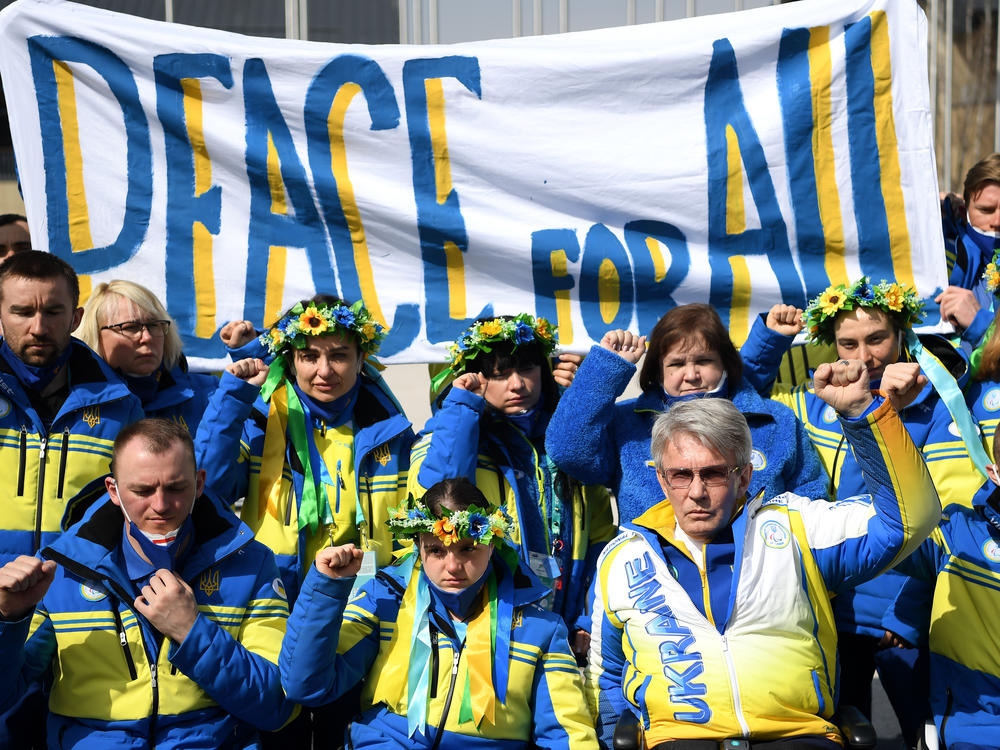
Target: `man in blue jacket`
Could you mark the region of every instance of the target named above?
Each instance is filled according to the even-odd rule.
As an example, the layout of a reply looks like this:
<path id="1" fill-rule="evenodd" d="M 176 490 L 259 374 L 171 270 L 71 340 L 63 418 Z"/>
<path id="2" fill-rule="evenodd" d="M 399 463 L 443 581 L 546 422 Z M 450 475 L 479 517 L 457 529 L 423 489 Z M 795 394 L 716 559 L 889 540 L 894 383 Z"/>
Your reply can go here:
<path id="1" fill-rule="evenodd" d="M 80 522 L 35 557 L 20 556 L 0 569 L 0 663 L 10 678 L 0 683 L 0 708 L 11 703 L 27 685 L 51 666 L 53 670 L 48 727 L 49 747 L 133 747 L 242 748 L 253 742 L 257 728 L 276 729 L 289 718 L 292 708 L 281 689 L 277 660 L 289 610 L 273 556 L 222 503 L 201 494 L 206 473 L 196 470 L 192 440 L 186 429 L 166 419 L 145 419 L 123 429 L 114 443 L 112 475 L 104 479 L 107 496 L 93 505 Z"/>
<path id="2" fill-rule="evenodd" d="M 24 251 L 7 258 L 0 267 L 0 323 L 4 333 L 0 346 L 0 474 L 3 478 L 0 511 L 0 566 L 20 555 L 31 555 L 56 538 L 65 527 L 67 502 L 92 480 L 107 474 L 113 441 L 121 427 L 143 417 L 141 403 L 95 352 L 71 335 L 81 321 L 78 276 L 64 260 L 46 252 Z M 35 689 L 22 696 L 21 703 L 0 717 L 0 747 L 43 747 L 44 699 Z"/>

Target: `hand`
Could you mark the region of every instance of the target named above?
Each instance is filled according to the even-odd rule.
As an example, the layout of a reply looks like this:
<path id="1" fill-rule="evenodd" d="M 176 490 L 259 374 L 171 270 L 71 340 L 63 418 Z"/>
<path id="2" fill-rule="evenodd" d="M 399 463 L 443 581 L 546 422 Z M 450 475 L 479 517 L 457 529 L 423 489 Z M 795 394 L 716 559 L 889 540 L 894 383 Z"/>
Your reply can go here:
<path id="1" fill-rule="evenodd" d="M 944 217 L 949 206 L 954 220 L 961 225 L 965 223 L 967 214 L 967 210 L 966 205 L 962 197 L 952 192 L 939 192 L 941 204 L 942 217 Z"/>
<path id="2" fill-rule="evenodd" d="M 479 373 L 473 372 L 469 372 L 461 375 L 453 381 L 453 387 L 462 390 L 466 390 L 484 398 L 487 382 L 486 378 Z"/>
<path id="3" fill-rule="evenodd" d="M 815 370 L 813 384 L 814 393 L 841 414 L 850 417 L 859 417 L 873 401 L 870 389 L 868 372 L 862 360 L 840 360 L 833 363 L 823 363 Z"/>
<path id="4" fill-rule="evenodd" d="M 880 640 L 877 646 L 878 650 L 889 648 L 914 648 L 915 646 L 894 632 L 886 630 Z"/>
<path id="5" fill-rule="evenodd" d="M 265 381 L 269 372 L 269 367 L 261 359 L 253 358 L 245 358 L 232 363 L 226 366 L 225 371 L 250 384 L 260 387 Z"/>
<path id="6" fill-rule="evenodd" d="M 586 658 L 589 652 L 591 637 L 590 633 L 578 628 L 573 635 L 571 642 L 571 649 L 574 655 L 579 661 L 580 657 Z"/>
<path id="7" fill-rule="evenodd" d="M 553 377 L 558 385 L 567 388 L 571 385 L 575 377 L 577 371 L 584 358 L 583 355 L 565 352 L 559 355 L 559 362 L 553 369 Z"/>
<path id="8" fill-rule="evenodd" d="M 8 621 L 20 620 L 30 612 L 43 597 L 55 577 L 56 563 L 52 561 L 42 561 L 35 557 L 21 555 L 0 568 L 0 617 Z"/>
<path id="9" fill-rule="evenodd" d="M 646 336 L 640 337 L 629 331 L 619 329 L 607 332 L 600 342 L 600 346 L 617 354 L 630 363 L 635 364 L 639 361 L 645 352 Z"/>
<path id="10" fill-rule="evenodd" d="M 935 298 L 935 302 L 939 305 L 941 318 L 956 328 L 964 330 L 970 326 L 981 307 L 972 291 L 961 287 L 949 286 Z"/>
<path id="11" fill-rule="evenodd" d="M 768 328 L 784 336 L 793 337 L 803 330 L 805 324 L 802 318 L 803 310 L 791 305 L 776 304 L 768 312 L 765 323 Z"/>
<path id="12" fill-rule="evenodd" d="M 920 393 L 929 380 L 922 374 L 919 364 L 913 363 L 898 362 L 885 367 L 879 388 L 883 392 L 897 412 L 902 410 L 913 402 Z"/>
<path id="13" fill-rule="evenodd" d="M 317 552 L 315 560 L 316 567 L 320 572 L 329 577 L 335 579 L 356 576 L 361 567 L 363 552 L 352 543 L 340 546 L 323 548 Z"/>
<path id="14" fill-rule="evenodd" d="M 220 338 L 229 349 L 236 349 L 248 343 L 257 336 L 256 329 L 250 321 L 246 320 L 239 320 L 235 321 L 231 321 L 223 326 L 219 333 Z"/>
<path id="15" fill-rule="evenodd" d="M 142 588 L 140 595 L 134 601 L 134 607 L 142 615 L 160 632 L 178 644 L 181 644 L 194 624 L 198 614 L 198 609 L 193 592 L 186 582 L 170 570 L 160 568 L 150 579 L 147 585 Z"/>

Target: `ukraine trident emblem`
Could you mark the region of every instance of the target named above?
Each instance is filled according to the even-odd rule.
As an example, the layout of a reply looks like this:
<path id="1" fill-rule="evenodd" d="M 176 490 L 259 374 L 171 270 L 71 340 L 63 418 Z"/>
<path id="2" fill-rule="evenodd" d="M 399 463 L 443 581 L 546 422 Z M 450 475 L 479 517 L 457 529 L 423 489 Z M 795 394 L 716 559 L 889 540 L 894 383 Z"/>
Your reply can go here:
<path id="1" fill-rule="evenodd" d="M 199 586 L 206 596 L 210 596 L 218 591 L 220 586 L 219 581 L 219 571 L 217 569 L 207 571 L 201 575 Z"/>

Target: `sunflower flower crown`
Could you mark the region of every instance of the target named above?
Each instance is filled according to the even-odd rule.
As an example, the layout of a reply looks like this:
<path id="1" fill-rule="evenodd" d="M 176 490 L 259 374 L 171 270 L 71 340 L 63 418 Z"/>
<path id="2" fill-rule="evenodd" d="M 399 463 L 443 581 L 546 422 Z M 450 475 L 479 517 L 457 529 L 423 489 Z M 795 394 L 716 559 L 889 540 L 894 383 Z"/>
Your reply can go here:
<path id="1" fill-rule="evenodd" d="M 432 533 L 447 546 L 467 537 L 479 544 L 502 543 L 508 538 L 513 527 L 513 520 L 503 508 L 490 506 L 487 510 L 474 505 L 465 510 L 458 511 L 442 508 L 442 517 L 435 517 L 425 503 L 411 495 L 399 506 L 389 509 L 388 527 L 395 538 L 417 537 L 420 533 Z"/>
<path id="2" fill-rule="evenodd" d="M 329 305 L 322 303 L 297 304 L 273 326 L 260 335 L 259 339 L 271 354 L 277 354 L 287 346 L 300 349 L 307 347 L 307 337 L 324 335 L 349 333 L 356 337 L 362 352 L 367 355 L 373 354 L 387 334 L 387 329 L 374 319 L 362 302 L 358 301 L 349 306 L 343 304 Z"/>
<path id="3" fill-rule="evenodd" d="M 985 282 L 987 291 L 991 294 L 996 293 L 1000 287 L 1000 249 L 995 250 L 991 262 L 987 265 L 981 278 Z"/>
<path id="4" fill-rule="evenodd" d="M 477 321 L 464 332 L 449 348 L 449 366 L 436 375 L 432 380 L 432 388 L 437 390 L 449 375 L 457 376 L 466 372 L 467 364 L 481 353 L 490 353 L 494 345 L 507 342 L 513 342 L 515 347 L 537 341 L 541 346 L 543 357 L 548 358 L 558 343 L 558 329 L 545 318 L 537 318 L 525 313 L 510 317 L 497 317 L 486 320 Z"/>
<path id="5" fill-rule="evenodd" d="M 834 322 L 839 312 L 853 310 L 859 307 L 878 309 L 888 315 L 903 329 L 910 329 L 924 319 L 924 305 L 914 288 L 883 280 L 877 284 L 871 284 L 869 277 L 865 276 L 849 285 L 845 284 L 832 285 L 810 302 L 803 315 L 808 340 L 815 343 L 834 344 Z"/>

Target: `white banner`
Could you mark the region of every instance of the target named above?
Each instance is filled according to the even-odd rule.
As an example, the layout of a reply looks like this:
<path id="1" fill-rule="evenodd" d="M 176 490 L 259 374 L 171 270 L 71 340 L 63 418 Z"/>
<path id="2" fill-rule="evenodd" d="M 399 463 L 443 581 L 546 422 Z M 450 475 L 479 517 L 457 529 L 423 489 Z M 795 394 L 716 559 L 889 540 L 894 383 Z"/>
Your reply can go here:
<path id="1" fill-rule="evenodd" d="M 530 312 L 558 324 L 563 348 L 581 351 L 613 327 L 647 332 L 669 306 L 701 300 L 716 306 L 740 342 L 752 317 L 780 299 L 800 306 L 830 283 L 868 275 L 912 284 L 927 298 L 946 283 L 927 88 L 925 19 L 914 0 L 810 0 L 733 14 L 587 32 L 441 46 L 339 45 L 256 38 L 135 18 L 66 2 L 20 0 L 0 12 L 0 66 L 33 244 L 68 259 L 89 285 L 116 277 L 139 281 L 161 295 L 177 322 L 188 356 L 215 365 L 225 354 L 215 332 L 229 319 L 248 318 L 260 327 L 315 290 L 360 299 L 391 328 L 382 359 L 394 362 L 442 360 L 446 344 L 479 315 Z"/>

